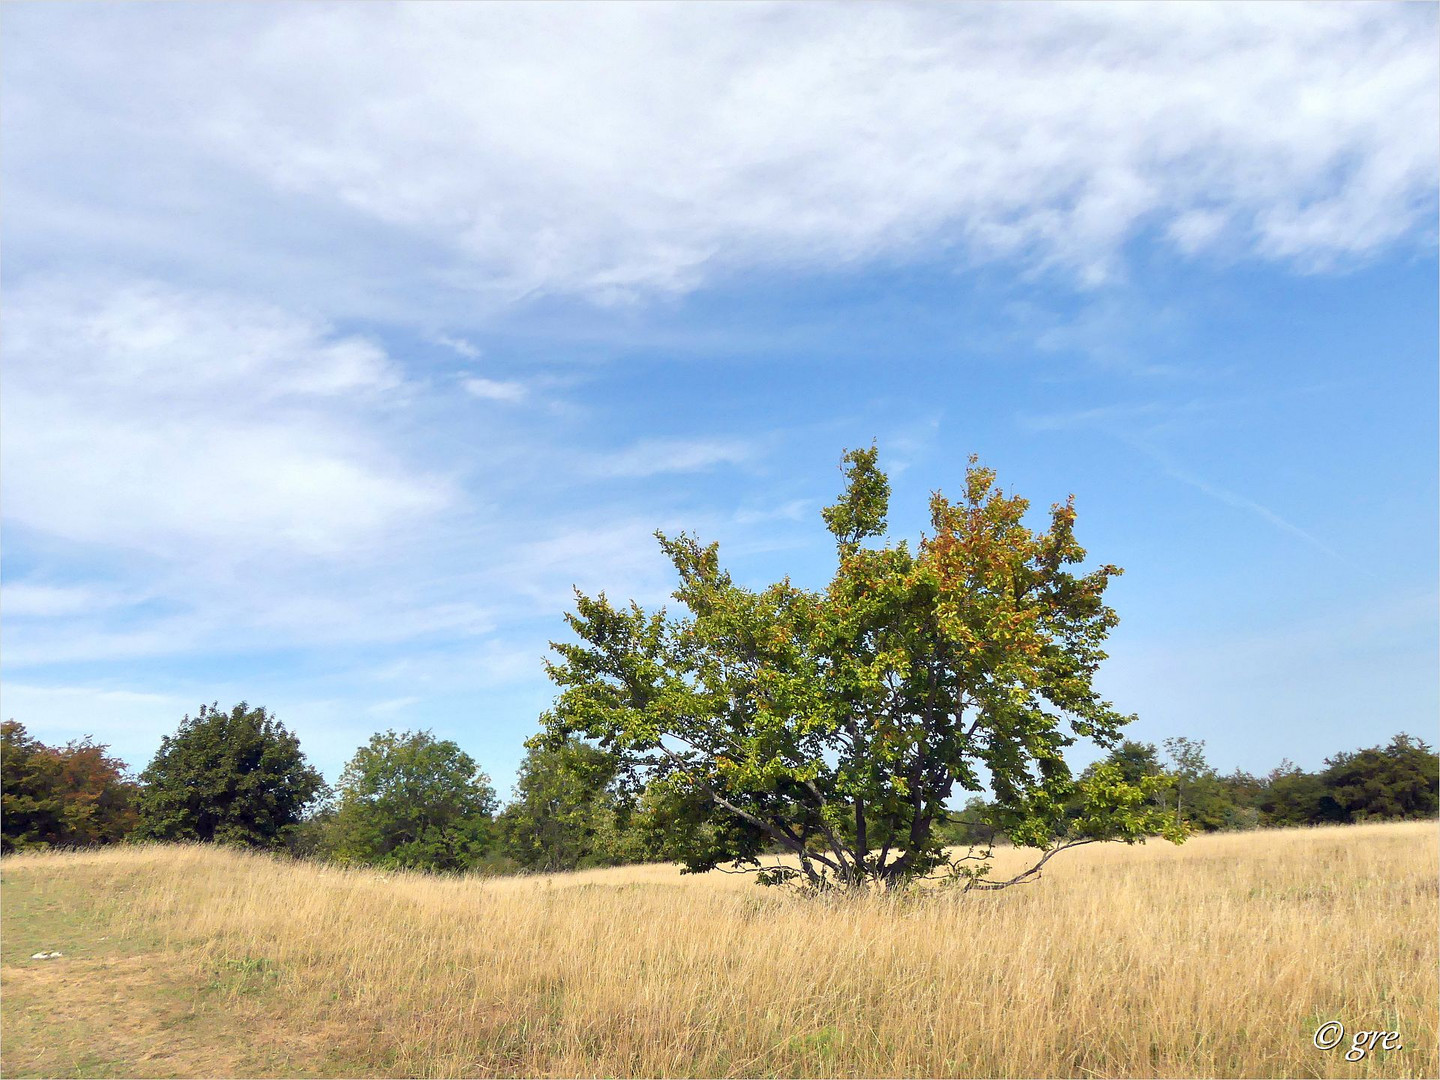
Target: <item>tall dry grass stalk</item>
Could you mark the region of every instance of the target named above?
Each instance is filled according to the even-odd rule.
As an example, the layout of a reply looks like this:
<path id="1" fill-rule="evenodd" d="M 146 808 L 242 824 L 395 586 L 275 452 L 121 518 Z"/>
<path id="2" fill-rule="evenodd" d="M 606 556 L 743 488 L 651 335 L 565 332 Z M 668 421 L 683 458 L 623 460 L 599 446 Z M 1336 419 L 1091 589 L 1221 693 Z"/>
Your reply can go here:
<path id="1" fill-rule="evenodd" d="M 332 1071 L 406 1075 L 887 1076 L 1430 1076 L 1437 1075 L 1437 831 L 1432 824 L 1409 824 L 1220 835 L 1135 848 L 1096 846 L 1067 853 L 1039 883 L 998 893 L 938 894 L 899 902 L 875 896 L 823 904 L 720 876 L 683 877 L 672 867 L 641 867 L 519 879 L 457 879 L 343 870 L 200 847 L 156 847 L 7 859 L 3 877 L 46 892 L 84 888 L 99 906 L 108 941 L 140 943 L 197 981 L 217 971 L 271 972 L 270 982 L 230 985 L 230 1007 L 260 1024 L 251 1038 L 335 1049 Z M 1317 1025 L 1332 1018 L 1356 1029 L 1399 1030 L 1405 1047 L 1352 1063 L 1311 1045 Z M 295 1057 L 293 1071 L 325 1071 Z"/>

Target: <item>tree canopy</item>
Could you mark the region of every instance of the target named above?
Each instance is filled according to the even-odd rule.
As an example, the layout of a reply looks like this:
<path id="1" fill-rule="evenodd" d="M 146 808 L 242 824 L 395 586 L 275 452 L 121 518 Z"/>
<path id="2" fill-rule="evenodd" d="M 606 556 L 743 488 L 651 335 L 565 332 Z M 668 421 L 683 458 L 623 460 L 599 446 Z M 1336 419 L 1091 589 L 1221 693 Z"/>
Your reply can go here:
<path id="1" fill-rule="evenodd" d="M 136 784 L 127 777 L 125 764 L 89 737 L 53 748 L 30 736 L 23 725 L 12 720 L 0 724 L 0 791 L 4 791 L 0 811 L 0 850 L 9 851 L 54 847 L 84 847 L 121 840 L 136 824 Z"/>
<path id="2" fill-rule="evenodd" d="M 1116 566 L 1072 571 L 1086 556 L 1076 539 L 1073 501 L 1055 504 L 1043 532 L 1025 525 L 1029 502 L 997 487 L 994 472 L 971 461 L 958 501 L 935 492 L 930 501 L 931 532 L 913 546 L 905 540 L 875 544 L 886 536 L 890 488 L 874 446 L 844 455 L 845 489 L 821 515 L 835 542 L 837 568 L 827 589 L 812 592 L 786 579 L 759 591 L 739 585 L 720 567 L 718 545 L 656 533 L 680 580 L 674 596 L 687 613 L 652 612 L 577 592 L 576 610 L 565 617 L 579 640 L 552 644 L 559 657 L 548 668 L 560 691 L 545 727 L 551 745 L 580 734 L 614 755 L 622 775 L 665 805 L 675 850 L 692 872 L 728 863 L 774 882 L 800 875 L 809 885 L 895 883 L 944 871 L 993 888 L 1027 878 L 1059 849 L 1097 840 L 1137 841 L 1160 832 L 1177 839 L 1183 831 L 1153 804 L 1164 777 L 1127 778 L 1111 764 L 1073 778 L 1063 753 L 1080 736 L 1109 748 L 1128 721 L 1092 685 L 1115 614 L 1102 598 Z M 993 792 L 989 824 L 1014 843 L 1042 850 L 1037 864 L 1013 880 L 992 881 L 983 857 L 973 866 L 947 852 L 941 830 L 951 796 L 987 787 Z M 771 848 L 791 852 L 799 865 L 762 869 L 760 856 Z"/>
<path id="3" fill-rule="evenodd" d="M 619 789 L 615 756 L 573 737 L 551 747 L 542 740 L 531 746 L 520 766 L 513 798 L 498 818 L 506 854 L 523 868 L 553 871 L 644 861 L 650 855 L 646 836 L 640 831 L 649 819 L 630 796 Z"/>
<path id="4" fill-rule="evenodd" d="M 1321 802 L 1321 812 L 1339 821 L 1394 820 L 1435 816 L 1440 803 L 1440 760 L 1430 747 L 1420 739 L 1403 733 L 1395 736 L 1387 746 L 1378 746 L 1352 753 L 1342 752 L 1328 759 L 1322 777 L 1326 790 Z"/>
<path id="5" fill-rule="evenodd" d="M 453 871 L 471 868 L 483 858 L 492 842 L 496 796 L 489 780 L 473 759 L 451 740 L 438 740 L 428 731 L 398 733 L 390 731 L 374 735 L 347 763 L 335 791 L 339 799 L 334 820 L 332 853 L 340 860 L 390 868 Z"/>
<path id="6" fill-rule="evenodd" d="M 186 716 L 175 733 L 164 737 L 157 755 L 140 776 L 143 786 L 138 799 L 140 822 L 136 835 L 144 839 L 213 841 L 268 848 L 282 847 L 300 820 L 305 808 L 324 788 L 322 775 L 308 764 L 295 736 L 263 708 L 250 709 L 243 701 L 228 712 L 202 705 L 196 717 Z"/>

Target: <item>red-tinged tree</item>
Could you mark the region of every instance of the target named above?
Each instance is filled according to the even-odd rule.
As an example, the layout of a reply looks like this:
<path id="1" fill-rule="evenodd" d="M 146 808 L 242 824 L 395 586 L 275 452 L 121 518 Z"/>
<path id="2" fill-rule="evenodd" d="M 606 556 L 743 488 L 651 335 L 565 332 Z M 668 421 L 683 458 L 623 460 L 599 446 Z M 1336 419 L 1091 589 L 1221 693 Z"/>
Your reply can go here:
<path id="1" fill-rule="evenodd" d="M 138 786 L 128 778 L 126 764 L 88 737 L 60 747 L 50 747 L 28 735 L 23 725 L 13 720 L 0 724 L 0 772 L 3 776 L 1 801 L 0 842 L 5 852 L 56 847 L 85 847 L 123 840 L 137 824 L 135 804 Z"/>

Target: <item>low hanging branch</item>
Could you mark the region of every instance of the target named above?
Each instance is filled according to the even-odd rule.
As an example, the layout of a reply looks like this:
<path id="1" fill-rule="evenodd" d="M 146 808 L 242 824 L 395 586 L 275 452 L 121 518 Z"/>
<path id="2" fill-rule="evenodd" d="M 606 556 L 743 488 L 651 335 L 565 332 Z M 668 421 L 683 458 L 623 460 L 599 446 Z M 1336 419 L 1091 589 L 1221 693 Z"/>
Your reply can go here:
<path id="1" fill-rule="evenodd" d="M 930 503 L 932 532 L 917 543 L 866 544 L 885 535 L 890 488 L 873 446 L 845 454 L 846 491 L 821 514 L 836 543 L 837 573 L 823 593 L 797 588 L 787 579 L 759 592 L 739 586 L 720 568 L 717 546 L 656 534 L 680 576 L 675 596 L 686 614 L 650 613 L 579 593 L 568 622 L 579 640 L 552 645 L 560 657 L 548 669 L 560 692 L 539 741 L 557 743 L 576 735 L 598 741 L 662 814 L 674 856 L 697 873 L 725 864 L 772 882 L 799 878 L 812 887 L 898 885 L 944 873 L 974 889 L 999 889 L 1037 879 L 1048 861 L 1062 850 L 1107 839 L 1134 843 L 1156 833 L 1178 841 L 1182 832 L 1154 803 L 1165 777 L 1129 784 L 1109 765 L 1073 777 L 1062 753 L 1080 737 L 1108 748 L 1128 721 L 1092 688 L 1104 640 L 1118 620 L 1102 596 L 1117 567 L 1071 571 L 1086 555 L 1075 539 L 1072 502 L 1052 506 L 1048 530 L 1036 533 L 1023 523 L 1030 503 L 996 488 L 994 474 L 971 461 L 962 498 L 953 502 L 936 492 Z M 1042 853 L 1033 867 L 1008 879 L 990 878 L 988 858 L 951 853 L 936 829 L 952 796 L 982 791 L 984 775 L 994 796 L 987 822 L 997 836 Z M 793 855 L 798 866 L 763 867 L 759 857 L 776 849 Z"/>

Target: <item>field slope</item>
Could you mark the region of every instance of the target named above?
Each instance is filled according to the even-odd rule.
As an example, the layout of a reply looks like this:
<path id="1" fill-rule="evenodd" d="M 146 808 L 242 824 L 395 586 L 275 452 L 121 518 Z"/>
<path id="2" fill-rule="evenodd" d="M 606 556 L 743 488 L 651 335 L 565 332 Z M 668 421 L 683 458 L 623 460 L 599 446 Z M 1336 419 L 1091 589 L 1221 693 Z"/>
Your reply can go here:
<path id="1" fill-rule="evenodd" d="M 667 866 L 515 879 L 446 879 L 334 869 L 200 847 L 143 847 L 3 860 L 3 1047 L 4 1076 L 508 1075 L 787 1076 L 1437 1076 L 1437 828 L 1429 823 L 1204 836 L 1182 846 L 1093 847 L 1066 854 L 1040 883 L 998 894 L 938 895 L 894 904 L 879 898 L 820 905 L 724 876 L 683 877 Z M 1311 1045 L 1317 1026 L 1336 1018 L 1350 1030 L 1399 1030 L 1404 1047 L 1351 1063 Z"/>

